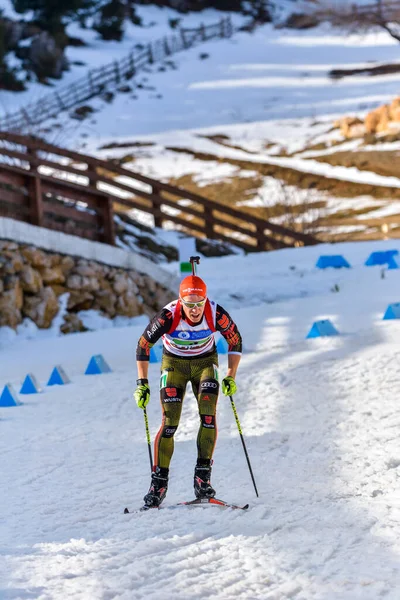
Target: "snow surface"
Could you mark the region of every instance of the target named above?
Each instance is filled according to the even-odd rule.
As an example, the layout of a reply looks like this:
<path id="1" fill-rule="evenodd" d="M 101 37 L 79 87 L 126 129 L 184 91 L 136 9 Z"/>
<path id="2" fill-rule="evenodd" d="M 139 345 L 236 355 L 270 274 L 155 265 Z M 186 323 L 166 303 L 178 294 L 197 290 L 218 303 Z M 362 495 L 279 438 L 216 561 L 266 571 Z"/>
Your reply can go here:
<path id="1" fill-rule="evenodd" d="M 245 349 L 237 379 L 239 389 L 235 400 L 260 495 L 256 499 L 228 399 L 221 396 L 218 409 L 219 434 L 212 480 L 221 499 L 251 505 L 246 513 L 215 508 L 180 508 L 123 515 L 125 505 L 135 511 L 149 485 L 149 468 L 142 413 L 131 398 L 136 379 L 134 350 L 144 324 L 64 336 L 30 339 L 0 337 L 0 385 L 10 382 L 17 392 L 27 372 L 34 373 L 45 389 L 41 395 L 21 396 L 24 405 L 0 410 L 0 453 L 2 460 L 0 531 L 0 599 L 155 600 L 165 596 L 185 600 L 216 599 L 319 600 L 398 600 L 400 587 L 399 400 L 399 321 L 382 321 L 387 304 L 400 301 L 400 271 L 362 266 L 372 250 L 400 249 L 400 241 L 347 243 L 224 258 L 202 259 L 199 272 L 208 281 L 209 293 L 231 312 L 243 333 Z M 191 498 L 198 420 L 193 394 L 188 391 L 176 440 L 169 491 L 164 506 Z M 152 440 L 161 422 L 158 395 L 159 364 L 149 365 L 152 396 L 148 409 Z M 305 339 L 314 319 L 330 318 L 341 333 L 337 338 Z M 342 253 L 352 265 L 352 269 L 319 271 L 314 266 L 319 254 Z M 87 376 L 83 374 L 91 355 L 102 353 L 114 371 L 108 375 Z M 69 385 L 49 387 L 45 385 L 54 365 L 61 364 L 72 380 Z M 220 372 L 223 376 L 228 361 L 222 354 Z"/>

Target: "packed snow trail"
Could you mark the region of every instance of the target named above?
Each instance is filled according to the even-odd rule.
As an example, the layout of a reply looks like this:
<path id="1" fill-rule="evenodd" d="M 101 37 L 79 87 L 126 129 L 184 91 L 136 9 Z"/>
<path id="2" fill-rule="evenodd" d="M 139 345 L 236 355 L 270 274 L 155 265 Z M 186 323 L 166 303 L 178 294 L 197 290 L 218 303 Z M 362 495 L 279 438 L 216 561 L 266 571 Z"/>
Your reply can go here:
<path id="1" fill-rule="evenodd" d="M 212 507 L 123 514 L 124 507 L 140 507 L 149 483 L 149 468 L 142 412 L 135 405 L 131 395 L 135 385 L 134 348 L 142 327 L 114 329 L 47 340 L 18 342 L 1 350 L 1 382 L 20 383 L 27 371 L 35 370 L 42 381 L 60 360 L 73 382 L 67 386 L 47 388 L 42 396 L 25 396 L 23 407 L 0 410 L 0 449 L 2 460 L 0 535 L 0 599 L 159 599 L 163 594 L 182 600 L 199 600 L 208 595 L 218 599 L 317 600 L 397 600 L 400 587 L 400 495 L 398 489 L 400 458 L 398 439 L 400 378 L 398 374 L 400 322 L 380 320 L 388 302 L 400 298 L 400 274 L 392 270 L 381 280 L 380 270 L 358 266 L 346 272 L 319 272 L 312 268 L 317 249 L 274 253 L 275 270 L 263 284 L 277 293 L 291 280 L 294 292 L 298 283 L 297 274 L 287 268 L 288 257 L 304 268 L 302 281 L 311 293 L 270 304 L 233 310 L 248 348 L 240 366 L 236 404 L 260 495 L 256 499 L 229 401 L 221 395 L 218 410 L 219 433 L 212 480 L 219 498 L 236 503 L 251 503 L 249 511 L 232 511 Z M 192 394 L 188 392 L 176 441 L 166 505 L 193 498 L 192 485 L 198 423 L 197 407 Z M 252 293 L 250 261 L 263 259 L 259 256 L 204 261 L 204 273 L 216 291 L 222 269 L 243 293 Z M 336 338 L 304 340 L 313 320 L 322 314 L 334 319 L 342 334 Z M 152 440 L 161 422 L 158 395 L 159 364 L 150 367 L 151 401 L 148 408 Z M 98 376 L 82 375 L 91 354 L 103 352 L 114 373 Z M 346 255 L 354 265 L 356 254 L 348 244 Z M 340 281 L 340 292 L 329 291 L 334 280 Z M 221 374 L 226 367 L 226 356 L 221 357 Z M 236 259 L 236 271 L 225 268 Z"/>

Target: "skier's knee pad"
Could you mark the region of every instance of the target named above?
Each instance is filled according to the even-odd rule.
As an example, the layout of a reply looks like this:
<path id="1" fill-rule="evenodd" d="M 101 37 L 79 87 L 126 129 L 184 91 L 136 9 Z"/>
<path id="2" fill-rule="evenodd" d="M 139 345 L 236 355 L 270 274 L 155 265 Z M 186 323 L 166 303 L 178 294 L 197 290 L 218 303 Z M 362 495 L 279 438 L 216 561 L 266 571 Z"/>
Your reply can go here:
<path id="1" fill-rule="evenodd" d="M 201 417 L 201 421 L 202 427 L 206 428 L 207 429 L 215 429 L 216 427 L 216 422 L 215 415 L 207 415 L 201 414 L 200 417 Z"/>

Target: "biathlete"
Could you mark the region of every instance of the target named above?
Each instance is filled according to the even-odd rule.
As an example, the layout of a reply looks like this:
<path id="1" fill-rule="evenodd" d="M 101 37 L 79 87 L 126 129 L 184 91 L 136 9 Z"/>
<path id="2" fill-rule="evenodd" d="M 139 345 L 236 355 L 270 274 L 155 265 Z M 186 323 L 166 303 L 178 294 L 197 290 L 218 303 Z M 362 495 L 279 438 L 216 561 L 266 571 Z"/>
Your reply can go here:
<path id="1" fill-rule="evenodd" d="M 155 440 L 154 449 L 154 461 L 150 488 L 144 499 L 146 507 L 158 507 L 165 497 L 168 485 L 169 468 L 174 448 L 174 436 L 179 424 L 186 387 L 189 381 L 197 401 L 200 420 L 197 442 L 197 461 L 194 472 L 194 490 L 197 498 L 212 498 L 216 493 L 210 482 L 213 454 L 217 437 L 216 410 L 219 391 L 218 356 L 214 339 L 215 332 L 220 332 L 228 344 L 228 370 L 221 383 L 222 391 L 226 396 L 232 396 L 237 390 L 235 379 L 242 352 L 242 338 L 235 323 L 224 308 L 207 297 L 206 283 L 197 275 L 189 275 L 181 281 L 179 292 L 179 298 L 168 304 L 152 318 L 139 340 L 136 353 L 138 377 L 134 397 L 139 408 L 145 409 L 150 399 L 150 390 L 148 380 L 148 367 L 151 347 L 162 337 L 163 351 L 161 366 L 160 395 L 162 410 L 162 423 Z"/>

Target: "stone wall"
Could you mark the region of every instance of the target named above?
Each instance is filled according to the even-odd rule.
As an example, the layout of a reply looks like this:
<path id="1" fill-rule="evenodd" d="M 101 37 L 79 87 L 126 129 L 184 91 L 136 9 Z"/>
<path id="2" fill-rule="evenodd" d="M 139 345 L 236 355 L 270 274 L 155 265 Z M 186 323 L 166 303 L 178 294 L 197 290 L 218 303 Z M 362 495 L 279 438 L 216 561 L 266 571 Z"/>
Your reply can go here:
<path id="1" fill-rule="evenodd" d="M 174 296 L 172 292 L 149 276 L 132 269 L 125 269 L 104 264 L 91 260 L 43 250 L 31 245 L 9 241 L 0 240 L 0 326 L 8 326 L 15 329 L 24 318 L 29 318 L 40 328 L 49 328 L 59 309 L 59 296 L 69 293 L 66 315 L 60 331 L 67 333 L 86 330 L 77 314 L 81 310 L 93 309 L 108 317 L 113 318 L 119 315 L 133 317 L 144 313 L 150 315 L 172 300 Z"/>

